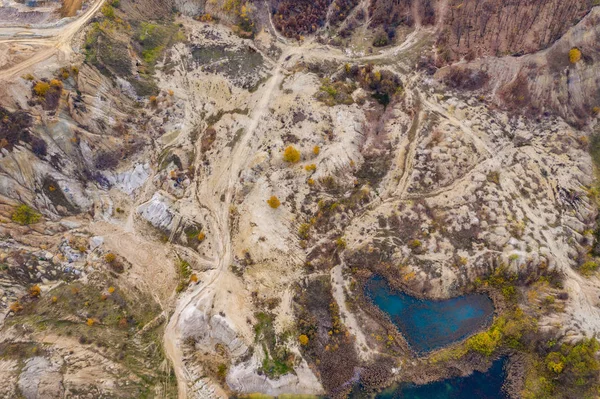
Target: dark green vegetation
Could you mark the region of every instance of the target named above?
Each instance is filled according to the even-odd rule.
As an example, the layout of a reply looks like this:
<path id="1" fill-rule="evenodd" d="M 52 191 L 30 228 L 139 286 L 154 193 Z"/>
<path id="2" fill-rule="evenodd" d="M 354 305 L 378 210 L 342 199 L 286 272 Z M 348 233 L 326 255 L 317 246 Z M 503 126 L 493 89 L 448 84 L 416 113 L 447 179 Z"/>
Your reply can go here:
<path id="1" fill-rule="evenodd" d="M 538 320 L 545 315 L 563 312 L 569 295 L 564 290 L 560 274 L 550 270 L 545 266 L 521 268 L 518 274 L 501 264 L 493 264 L 493 271 L 486 277 L 477 280 L 470 289 L 489 292 L 496 298 L 498 312 L 490 328 L 475 335 L 458 344 L 437 351 L 419 360 L 415 366 L 416 374 L 420 370 L 447 375 L 449 367 L 458 362 L 467 365 L 487 365 L 492 359 L 506 355 L 515 355 L 524 360 L 520 366 L 524 376 L 524 384 L 517 396 L 528 399 L 547 398 L 596 398 L 600 384 L 598 377 L 599 363 L 595 356 L 599 344 L 593 339 L 585 339 L 573 342 L 569 341 L 556 330 L 539 330 Z M 404 287 L 410 290 L 410 284 L 402 270 L 389 264 L 389 249 L 381 243 L 367 251 L 360 251 L 345 255 L 346 262 L 357 282 L 349 306 L 366 306 L 359 298 L 362 284 L 374 273 L 384 275 L 398 287 Z M 374 315 L 378 313 L 367 307 L 367 311 Z M 382 321 L 385 326 L 390 321 Z"/>
<path id="2" fill-rule="evenodd" d="M 504 267 L 500 267 L 486 279 L 477 283 L 483 286 L 488 287 L 502 295 L 507 307 L 494 321 L 493 325 L 489 329 L 470 338 L 463 344 L 457 347 L 442 351 L 432 357 L 433 362 L 451 358 L 462 358 L 472 352 L 488 358 L 506 353 L 520 353 L 526 360 L 524 389 L 521 393 L 522 397 L 527 399 L 550 398 L 591 398 L 596 396 L 600 388 L 598 373 L 600 366 L 595 354 L 600 347 L 595 339 L 584 339 L 575 343 L 558 343 L 562 340 L 552 332 L 543 332 L 538 329 L 537 320 L 541 312 L 561 312 L 561 306 L 557 303 L 569 296 L 561 292 L 562 283 L 557 273 L 547 273 L 529 281 L 522 276 L 508 273 Z M 548 294 L 540 302 L 537 298 L 540 292 L 558 292 L 558 295 Z M 518 303 L 524 304 L 523 308 Z"/>
<path id="3" fill-rule="evenodd" d="M 190 264 L 186 261 L 182 259 L 179 259 L 178 268 L 179 282 L 176 289 L 177 293 L 184 291 L 188 286 L 190 282 L 190 278 L 192 277 L 192 270 Z"/>

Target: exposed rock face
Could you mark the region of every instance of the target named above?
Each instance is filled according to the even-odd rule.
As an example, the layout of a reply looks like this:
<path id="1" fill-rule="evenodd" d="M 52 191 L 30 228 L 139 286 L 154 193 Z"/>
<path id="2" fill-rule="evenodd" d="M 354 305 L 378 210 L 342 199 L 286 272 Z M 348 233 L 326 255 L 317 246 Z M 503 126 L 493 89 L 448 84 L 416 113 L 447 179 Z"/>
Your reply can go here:
<path id="1" fill-rule="evenodd" d="M 175 4 L 178 10 L 187 15 L 192 15 L 190 16 L 198 15 L 204 13 L 206 1 L 202 0 L 175 0 Z"/>
<path id="2" fill-rule="evenodd" d="M 289 394 L 291 392 L 318 392 L 315 388 L 321 385 L 319 381 L 303 359 L 299 366 L 295 368 L 295 374 L 287 374 L 277 379 L 271 379 L 257 373 L 256 370 L 260 365 L 261 359 L 264 354 L 258 352 L 251 361 L 234 366 L 227 376 L 227 383 L 234 391 L 246 393 L 263 392 L 268 395 L 276 396 Z"/>
<path id="3" fill-rule="evenodd" d="M 155 227 L 162 230 L 171 231 L 174 226 L 175 213 L 171 210 L 172 204 L 171 200 L 159 193 L 155 193 L 150 201 L 138 207 L 137 212 Z"/>
<path id="4" fill-rule="evenodd" d="M 62 376 L 59 370 L 62 364 L 52 363 L 47 359 L 43 357 L 34 357 L 27 360 L 24 369 L 19 378 L 18 386 L 25 399 L 57 398 L 63 396 L 64 390 L 62 383 Z"/>
<path id="5" fill-rule="evenodd" d="M 441 52 L 450 51 L 449 58 L 455 61 L 463 57 L 473 58 L 489 55 L 495 56 L 528 54 L 546 48 L 560 38 L 573 24 L 584 16 L 591 8 L 592 2 L 588 0 L 563 1 L 559 0 L 540 0 L 492 1 L 469 0 L 460 2 L 454 1 L 441 2 L 438 6 L 442 13 L 443 29 L 439 40 L 444 46 Z"/>
<path id="6" fill-rule="evenodd" d="M 457 83 L 460 89 L 476 89 L 483 88 L 484 92 L 493 93 L 495 101 L 514 112 L 537 116 L 547 113 L 556 114 L 581 127 L 597 115 L 594 110 L 600 103 L 600 73 L 597 66 L 599 62 L 597 37 L 599 33 L 600 10 L 596 8 L 550 47 L 541 52 L 520 57 L 486 58 L 462 65 L 454 66 L 440 70 L 437 76 L 451 85 L 457 82 L 456 78 L 460 76 L 470 76 L 467 80 Z M 471 87 L 475 74 L 482 74 L 495 77 Z M 575 48 L 581 51 L 582 58 L 573 64 L 570 60 L 569 52 Z"/>

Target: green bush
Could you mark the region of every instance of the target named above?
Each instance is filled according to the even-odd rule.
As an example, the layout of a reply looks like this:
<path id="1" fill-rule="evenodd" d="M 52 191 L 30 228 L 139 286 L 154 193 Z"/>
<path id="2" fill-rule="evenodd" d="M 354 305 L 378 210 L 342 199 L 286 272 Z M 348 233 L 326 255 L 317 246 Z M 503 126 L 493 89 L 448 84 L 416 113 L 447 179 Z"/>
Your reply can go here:
<path id="1" fill-rule="evenodd" d="M 472 337 L 467 340 L 467 346 L 469 349 L 488 356 L 492 355 L 501 343 L 502 341 L 502 335 L 500 329 L 495 326 L 488 331 L 480 333 Z"/>
<path id="2" fill-rule="evenodd" d="M 25 204 L 23 204 L 16 207 L 11 217 L 12 220 L 17 223 L 23 225 L 28 225 L 36 223 L 41 219 L 41 215 L 32 208 Z"/>
<path id="3" fill-rule="evenodd" d="M 589 276 L 596 272 L 597 271 L 599 266 L 597 262 L 593 261 L 586 261 L 586 262 L 582 264 L 579 270 L 584 276 Z"/>

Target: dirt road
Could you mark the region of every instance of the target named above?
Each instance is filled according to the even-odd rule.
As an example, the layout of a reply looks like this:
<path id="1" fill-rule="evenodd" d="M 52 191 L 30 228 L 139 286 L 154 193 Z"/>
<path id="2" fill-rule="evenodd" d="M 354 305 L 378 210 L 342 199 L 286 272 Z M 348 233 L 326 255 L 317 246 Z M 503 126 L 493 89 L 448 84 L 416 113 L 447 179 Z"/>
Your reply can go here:
<path id="1" fill-rule="evenodd" d="M 230 156 L 222 158 L 220 164 L 212 170 L 219 171 L 200 185 L 197 190 L 195 198 L 198 207 L 208 209 L 210 232 L 215 238 L 219 256 L 210 275 L 190 293 L 184 296 L 179 302 L 173 314 L 165 331 L 164 340 L 164 345 L 167 356 L 172 362 L 178 382 L 178 392 L 179 398 L 188 398 L 187 386 L 190 381 L 190 376 L 182 360 L 183 355 L 180 345 L 181 338 L 178 326 L 182 312 L 191 306 L 197 306 L 201 300 L 213 296 L 208 293 L 220 286 L 219 280 L 223 278 L 233 258 L 229 222 L 230 207 L 235 191 L 237 176 L 249 161 L 252 154 L 250 140 L 261 140 L 254 135 L 262 118 L 268 110 L 269 103 L 274 93 L 278 88 L 283 78 L 283 64 L 288 57 L 294 54 L 298 49 L 293 49 L 284 53 L 279 59 L 271 77 L 261 91 L 260 98 L 251 115 L 251 119 L 244 132 L 243 136 L 234 149 Z M 221 201 L 221 194 L 224 194 L 225 200 Z"/>
<path id="2" fill-rule="evenodd" d="M 71 44 L 74 37 L 100 9 L 104 3 L 104 0 L 98 0 L 90 7 L 78 18 L 66 25 L 46 28 L 10 27 L 4 28 L 0 28 L 0 43 L 14 43 L 34 45 L 38 45 L 42 47 L 35 55 L 7 69 L 1 71 L 0 80 L 9 80 L 22 73 L 29 68 L 58 54 L 66 57 L 73 52 Z"/>

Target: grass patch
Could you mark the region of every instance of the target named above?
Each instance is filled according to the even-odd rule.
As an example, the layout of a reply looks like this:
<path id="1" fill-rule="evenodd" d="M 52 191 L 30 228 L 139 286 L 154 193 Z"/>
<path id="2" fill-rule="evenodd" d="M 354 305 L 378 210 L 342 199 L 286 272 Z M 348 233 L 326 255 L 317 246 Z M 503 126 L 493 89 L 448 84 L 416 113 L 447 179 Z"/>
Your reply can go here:
<path id="1" fill-rule="evenodd" d="M 273 315 L 263 312 L 259 312 L 255 314 L 257 321 L 254 327 L 255 335 L 255 341 L 262 344 L 265 355 L 259 372 L 263 373 L 270 378 L 277 378 L 288 373 L 293 372 L 293 365 L 295 358 L 293 354 L 289 352 L 284 343 L 288 337 L 286 333 L 282 336 L 278 336 L 275 332 L 273 324 Z"/>

